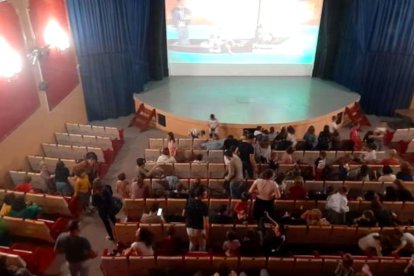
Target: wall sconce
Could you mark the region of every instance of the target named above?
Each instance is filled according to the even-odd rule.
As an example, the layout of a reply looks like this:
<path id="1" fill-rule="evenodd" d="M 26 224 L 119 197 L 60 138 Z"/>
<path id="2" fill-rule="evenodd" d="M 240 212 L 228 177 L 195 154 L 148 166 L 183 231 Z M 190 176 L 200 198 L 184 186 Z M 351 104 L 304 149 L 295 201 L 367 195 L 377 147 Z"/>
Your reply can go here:
<path id="1" fill-rule="evenodd" d="M 48 23 L 44 31 L 44 40 L 46 44 L 50 46 L 50 48 L 54 48 L 58 50 L 63 51 L 69 48 L 70 46 L 69 36 L 59 24 L 56 20 L 52 19 Z"/>
<path id="2" fill-rule="evenodd" d="M 35 65 L 37 61 L 41 60 L 41 58 L 48 55 L 49 53 L 49 46 L 46 46 L 42 48 L 38 47 L 33 48 L 27 55 L 27 57 L 30 61 L 32 65 Z"/>
<path id="3" fill-rule="evenodd" d="M 0 37 L 0 77 L 1 77 L 9 79 L 13 78 L 14 76 L 22 71 L 23 66 L 23 62 L 21 57 L 17 51 L 11 47 L 11 46 L 4 38 Z"/>

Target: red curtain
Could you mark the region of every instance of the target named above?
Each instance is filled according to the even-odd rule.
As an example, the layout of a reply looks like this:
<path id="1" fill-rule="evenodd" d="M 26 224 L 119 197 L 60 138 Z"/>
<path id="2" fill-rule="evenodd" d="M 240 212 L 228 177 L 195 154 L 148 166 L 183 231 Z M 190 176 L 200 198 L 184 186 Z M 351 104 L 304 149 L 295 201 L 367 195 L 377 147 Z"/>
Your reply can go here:
<path id="1" fill-rule="evenodd" d="M 61 51 L 54 49 L 50 49 L 48 56 L 40 59 L 40 63 L 44 80 L 47 82 L 48 86 L 46 93 L 50 110 L 57 106 L 79 83 L 76 67 L 75 50 L 71 39 L 70 39 L 71 45 L 68 49 Z M 68 18 L 64 0 L 30 0 L 30 18 L 37 42 L 37 46 L 42 47 L 46 46 L 44 39 L 44 32 L 46 27 L 51 20 L 55 20 L 70 38 L 71 37 Z"/>
<path id="2" fill-rule="evenodd" d="M 23 63 L 23 70 L 11 79 L 7 79 L 0 77 L 0 142 L 9 134 L 29 117 L 39 106 L 39 100 L 37 92 L 37 88 L 35 79 L 30 67 L 32 66 L 26 57 L 25 45 L 20 25 L 19 19 L 13 6 L 8 3 L 4 2 L 0 4 L 0 37 L 4 38 L 6 42 L 18 52 L 22 59 Z"/>

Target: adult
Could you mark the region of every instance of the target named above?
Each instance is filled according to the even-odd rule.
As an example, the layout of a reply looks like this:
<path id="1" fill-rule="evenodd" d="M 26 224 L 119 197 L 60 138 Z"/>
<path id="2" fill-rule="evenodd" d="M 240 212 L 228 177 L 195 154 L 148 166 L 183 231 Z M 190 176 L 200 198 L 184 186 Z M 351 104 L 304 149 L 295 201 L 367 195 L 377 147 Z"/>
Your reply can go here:
<path id="1" fill-rule="evenodd" d="M 228 150 L 232 148 L 232 146 L 235 146 L 237 148 L 239 144 L 239 141 L 236 139 L 235 139 L 233 135 L 228 135 L 226 139 L 224 141 L 223 145 L 223 149 L 224 151 Z"/>
<path id="2" fill-rule="evenodd" d="M 333 132 L 331 136 L 331 145 L 330 150 L 334 151 L 338 151 L 342 149 L 342 143 L 340 135 L 338 131 L 337 130 Z"/>
<path id="3" fill-rule="evenodd" d="M 90 179 L 85 170 L 77 170 L 76 173 L 74 191 L 74 196 L 78 201 L 79 207 L 83 210 L 87 209 L 89 205 L 90 198 L 91 184 L 89 180 Z"/>
<path id="4" fill-rule="evenodd" d="M 154 166 L 149 170 L 145 168 L 146 160 L 143 158 L 138 158 L 136 159 L 137 169 L 137 177 L 140 178 L 150 178 L 154 176 L 154 174 L 157 170 L 159 171 L 163 170 L 157 165 Z"/>
<path id="5" fill-rule="evenodd" d="M 307 199 L 307 191 L 304 186 L 304 181 L 303 177 L 299 176 L 295 178 L 293 186 L 289 188 L 288 195 L 288 199 L 293 200 L 303 200 Z"/>
<path id="6" fill-rule="evenodd" d="M 182 242 L 176 234 L 176 229 L 174 225 L 169 225 L 167 229 L 166 230 L 166 236 L 159 242 L 157 246 L 158 250 L 157 251 L 157 255 L 164 256 L 174 256 L 179 255 L 182 253 L 181 246 Z"/>
<path id="7" fill-rule="evenodd" d="M 393 254 L 398 254 L 402 251 L 404 251 L 411 254 L 414 253 L 414 235 L 408 232 L 404 232 L 400 229 L 396 229 L 397 234 L 399 239 L 399 243 L 395 250 L 392 251 Z"/>
<path id="8" fill-rule="evenodd" d="M 145 223 L 165 223 L 165 219 L 163 218 L 162 214 L 158 214 L 159 207 L 158 203 L 152 203 L 150 207 L 148 213 L 143 213 L 141 218 L 140 221 L 140 222 Z"/>
<path id="9" fill-rule="evenodd" d="M 387 158 L 383 159 L 381 162 L 382 165 L 386 166 L 386 165 L 390 166 L 395 165 L 400 165 L 400 161 L 398 157 L 397 151 L 394 149 L 387 151 Z"/>
<path id="10" fill-rule="evenodd" d="M 362 142 L 361 138 L 359 134 L 359 130 L 360 126 L 359 124 L 354 124 L 350 131 L 350 139 L 353 143 L 353 150 L 356 151 L 360 151 L 362 148 Z"/>
<path id="11" fill-rule="evenodd" d="M 264 238 L 263 242 L 265 254 L 267 256 L 279 256 L 283 254 L 284 245 L 286 241 L 286 237 L 284 233 L 284 227 L 280 225 L 275 221 L 273 220 L 269 214 L 269 213 L 265 212 L 265 216 L 269 221 L 271 225 L 271 231 L 267 233 L 267 234 Z"/>
<path id="12" fill-rule="evenodd" d="M 121 198 L 129 198 L 130 196 L 130 186 L 128 180 L 126 180 L 126 176 L 125 173 L 120 173 L 119 175 L 118 173 L 117 179 L 118 179 L 115 185 L 117 194 L 120 195 Z"/>
<path id="13" fill-rule="evenodd" d="M 349 211 L 348 202 L 347 197 L 348 191 L 347 187 L 343 186 L 336 193 L 331 195 L 327 198 L 326 209 L 328 212 L 328 220 L 333 224 L 345 224 L 346 222 L 346 215 Z"/>
<path id="14" fill-rule="evenodd" d="M 257 141 L 254 148 L 255 154 L 255 159 L 260 163 L 266 164 L 270 161 L 271 157 L 271 149 L 270 142 L 267 136 L 263 136 L 261 135 Z"/>
<path id="15" fill-rule="evenodd" d="M 133 199 L 138 199 L 142 198 L 144 199 L 148 197 L 149 195 L 149 186 L 144 183 L 144 179 L 143 179 L 139 177 L 133 180 L 130 187 L 130 198 Z"/>
<path id="16" fill-rule="evenodd" d="M 247 229 L 247 230 L 244 236 L 241 241 L 240 254 L 242 256 L 249 256 L 253 257 L 262 255 L 263 248 L 260 244 L 260 240 L 258 232 L 252 229 Z"/>
<path id="17" fill-rule="evenodd" d="M 98 163 L 98 158 L 95 152 L 88 152 L 85 156 L 85 160 L 82 161 L 77 164 L 74 168 L 74 172 L 76 175 L 78 171 L 84 171 L 88 177 L 89 181 L 89 183 L 93 183 L 93 180 L 98 177 L 99 164 Z"/>
<path id="18" fill-rule="evenodd" d="M 240 158 L 242 162 L 243 168 L 243 173 L 244 177 L 246 177 L 253 178 L 255 173 L 257 172 L 257 167 L 255 159 L 254 149 L 253 144 L 252 146 L 254 136 L 250 134 L 246 137 L 244 137 L 239 145 L 239 148 Z"/>
<path id="19" fill-rule="evenodd" d="M 171 156 L 170 153 L 169 149 L 166 147 L 167 148 L 163 148 L 161 155 L 158 158 L 156 162 L 158 163 L 156 164 L 169 163 L 176 163 L 176 161 L 175 157 Z"/>
<path id="20" fill-rule="evenodd" d="M 359 239 L 358 244 L 359 247 L 366 255 L 371 256 L 382 256 L 382 239 L 383 237 L 378 233 L 374 232 L 374 233 L 367 234 L 367 235 Z"/>
<path id="21" fill-rule="evenodd" d="M 176 140 L 174 136 L 174 133 L 170 132 L 168 132 L 167 135 L 167 145 L 170 155 L 170 156 L 175 157 L 177 152 L 177 145 Z"/>
<path id="22" fill-rule="evenodd" d="M 7 216 L 11 210 L 13 202 L 14 202 L 15 198 L 16 197 L 14 193 L 7 193 L 4 197 L 3 199 L 3 203 L 0 212 L 0 216 Z"/>
<path id="23" fill-rule="evenodd" d="M 274 205 L 274 199 L 280 198 L 281 196 L 278 184 L 274 180 L 274 171 L 268 169 L 263 172 L 261 177 L 255 180 L 249 190 L 249 193 L 252 193 L 256 195 L 256 199 L 254 203 L 253 210 L 253 214 L 255 219 L 259 222 L 263 216 L 265 211 L 269 213 L 269 214 L 273 215 Z"/>
<path id="24" fill-rule="evenodd" d="M 184 212 L 186 219 L 186 229 L 189 239 L 189 251 L 206 251 L 206 241 L 209 228 L 208 208 L 207 204 L 202 201 L 205 192 L 203 188 L 200 187 L 194 191 L 193 197 L 189 199 L 184 210 Z"/>
<path id="25" fill-rule="evenodd" d="M 273 142 L 275 139 L 277 135 L 276 131 L 275 133 L 275 129 L 272 125 L 269 129 L 269 131 L 268 135 L 269 141 Z"/>
<path id="26" fill-rule="evenodd" d="M 329 130 L 329 126 L 327 125 L 325 125 L 323 129 L 319 134 L 318 138 L 318 142 L 316 148 L 316 149 L 321 151 L 325 151 L 330 149 L 331 137 L 332 139 L 331 134 Z"/>
<path id="27" fill-rule="evenodd" d="M 92 258 L 97 257 L 97 253 L 92 250 L 90 242 L 85 238 L 80 235 L 80 230 L 79 221 L 74 220 L 69 223 L 69 233 L 63 233 L 59 235 L 55 243 L 55 252 L 60 253 L 64 253 L 67 261 L 69 265 L 69 269 L 71 276 L 85 276 L 89 275 L 89 265 L 87 261 Z"/>
<path id="28" fill-rule="evenodd" d="M 94 207 L 95 206 L 108 234 L 107 239 L 113 241 L 114 239 L 111 223 L 111 221 L 114 226 L 116 222 L 115 212 L 113 204 L 112 193 L 110 186 L 103 184 L 99 178 L 94 180 L 93 187 L 92 203 Z"/>
<path id="29" fill-rule="evenodd" d="M 324 170 L 327 165 L 327 155 L 325 151 L 321 151 L 318 158 L 315 160 L 314 165 L 314 171 L 315 179 L 317 180 L 321 180 Z"/>
<path id="30" fill-rule="evenodd" d="M 407 181 L 413 181 L 413 176 L 412 169 L 409 163 L 407 162 L 402 162 L 400 168 L 400 172 L 397 173 L 396 178 L 400 180 Z"/>
<path id="31" fill-rule="evenodd" d="M 304 149 L 307 150 L 313 150 L 316 144 L 317 138 L 315 134 L 315 129 L 313 125 L 310 125 L 303 137 L 304 143 Z"/>
<path id="32" fill-rule="evenodd" d="M 233 198 L 240 198 L 241 195 L 244 190 L 243 175 L 243 165 L 241 159 L 235 154 L 234 154 L 229 150 L 225 152 L 225 155 L 230 162 L 228 163 L 227 168 L 227 173 L 224 179 L 229 183 L 230 191 L 230 197 Z"/>
<path id="33" fill-rule="evenodd" d="M 28 219 L 36 219 L 41 213 L 43 211 L 41 207 L 39 207 L 36 203 L 26 204 L 24 195 L 20 196 L 16 196 L 13 202 L 12 203 L 10 211 L 8 214 L 8 216 L 12 217 Z"/>
<path id="34" fill-rule="evenodd" d="M 371 202 L 371 209 L 373 210 L 374 214 L 379 226 L 382 227 L 389 227 L 394 226 L 396 225 L 395 221 L 397 216 L 391 210 L 384 207 L 380 200 L 378 195 L 377 194 Z"/>
<path id="35" fill-rule="evenodd" d="M 295 148 L 297 143 L 297 139 L 295 135 L 296 130 L 292 127 L 294 126 L 288 126 L 287 129 L 287 134 L 286 141 L 288 142 L 291 147 Z"/>
<path id="36" fill-rule="evenodd" d="M 285 152 L 283 154 L 279 161 L 280 164 L 292 164 L 294 163 L 293 158 L 294 149 L 291 145 L 291 147 L 287 148 Z"/>
<path id="37" fill-rule="evenodd" d="M 368 209 L 369 210 L 364 210 L 361 216 L 355 219 L 354 219 L 353 223 L 358 226 L 361 227 L 373 227 L 378 226 L 377 219 L 376 221 L 375 215 L 373 211 Z"/>
<path id="38" fill-rule="evenodd" d="M 394 181 L 394 185 L 395 185 L 399 201 L 413 201 L 413 196 L 410 191 L 406 188 L 404 184 L 401 180 L 398 179 Z"/>
<path id="39" fill-rule="evenodd" d="M 56 189 L 58 193 L 64 196 L 71 196 L 73 193 L 73 188 L 69 182 L 68 179 L 70 175 L 69 169 L 66 167 L 63 161 L 59 160 L 56 164 L 54 180 L 55 181 Z"/>
<path id="40" fill-rule="evenodd" d="M 45 162 L 41 161 L 40 164 L 40 178 L 41 178 L 43 182 L 43 187 L 40 189 L 43 190 L 43 191 L 48 193 L 52 193 L 56 192 L 56 187 L 55 185 L 53 176 L 49 170 Z"/>
<path id="41" fill-rule="evenodd" d="M 307 210 L 301 215 L 301 219 L 305 221 L 307 225 L 321 226 L 324 225 L 330 225 L 329 221 L 326 220 L 326 218 L 324 218 L 323 219 L 321 210 L 314 208 L 315 209 Z"/>
<path id="42" fill-rule="evenodd" d="M 210 114 L 209 121 L 208 120 L 209 136 L 211 138 L 213 138 L 214 135 L 218 135 L 218 132 L 220 124 L 218 120 L 215 116 L 214 114 Z"/>
<path id="43" fill-rule="evenodd" d="M 28 175 L 27 174 L 24 178 L 23 182 L 16 185 L 15 190 L 16 191 L 20 192 L 27 193 L 33 192 L 33 187 L 31 183 L 32 180 L 30 176 Z"/>
<path id="44" fill-rule="evenodd" d="M 362 160 L 368 163 L 374 163 L 377 159 L 376 150 L 377 146 L 374 144 L 369 144 L 367 147 L 367 153 L 363 155 Z"/>
<path id="45" fill-rule="evenodd" d="M 239 256 L 240 249 L 241 245 L 240 241 L 238 240 L 234 231 L 227 231 L 226 236 L 226 241 L 224 241 L 222 248 L 224 252 L 226 257 L 235 257 Z"/>
<path id="46" fill-rule="evenodd" d="M 136 236 L 136 241 L 131 244 L 130 248 L 126 249 L 124 253 L 125 256 L 135 255 L 136 256 L 152 256 L 154 255 L 153 244 L 154 235 L 151 231 L 146 228 L 142 227 L 138 228 L 135 234 Z"/>
<path id="47" fill-rule="evenodd" d="M 188 26 L 190 25 L 191 21 L 191 10 L 186 7 L 185 6 L 185 1 L 183 0 L 177 0 L 177 4 L 176 6 L 172 11 L 172 22 L 177 31 L 177 33 L 178 41 L 179 45 L 185 45 L 189 44 L 189 30 Z"/>
<path id="48" fill-rule="evenodd" d="M 335 116 L 332 116 L 331 121 L 329 124 L 329 132 L 332 134 L 336 131 L 340 130 L 339 129 L 339 127 L 337 123 L 337 116 L 333 115 Z"/>
<path id="49" fill-rule="evenodd" d="M 354 274 L 353 263 L 353 259 L 351 255 L 347 253 L 343 255 L 341 260 L 338 264 L 334 272 L 334 275 L 337 276 L 353 276 Z"/>
<path id="50" fill-rule="evenodd" d="M 396 176 L 393 172 L 392 168 L 388 165 L 384 165 L 386 166 L 383 166 L 382 171 L 383 175 L 378 178 L 378 181 L 383 182 L 394 182 L 396 180 Z"/>

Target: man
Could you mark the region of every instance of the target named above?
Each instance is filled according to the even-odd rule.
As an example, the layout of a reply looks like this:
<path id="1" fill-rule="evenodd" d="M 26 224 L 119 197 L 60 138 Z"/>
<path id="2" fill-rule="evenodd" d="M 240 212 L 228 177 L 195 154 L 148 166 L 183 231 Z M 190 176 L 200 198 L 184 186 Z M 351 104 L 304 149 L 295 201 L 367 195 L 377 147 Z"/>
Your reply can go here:
<path id="1" fill-rule="evenodd" d="M 403 250 L 407 253 L 413 253 L 414 251 L 414 235 L 408 232 L 404 232 L 400 229 L 396 229 L 397 235 L 398 235 L 400 239 L 400 243 L 396 249 L 392 252 L 392 254 L 396 254 L 401 253 L 399 252 Z"/>
<path id="2" fill-rule="evenodd" d="M 223 148 L 224 151 L 228 150 L 233 146 L 238 147 L 239 143 L 239 141 L 235 139 L 233 135 L 229 135 L 224 141 Z"/>
<path id="3" fill-rule="evenodd" d="M 337 118 L 336 116 L 332 116 L 331 123 L 329 125 L 329 131 L 332 135 L 335 131 L 338 131 L 339 129 L 339 127 L 337 123 Z"/>
<path id="4" fill-rule="evenodd" d="M 328 197 L 326 205 L 326 209 L 328 210 L 328 219 L 331 224 L 345 224 L 346 222 L 346 213 L 349 212 L 348 202 L 347 197 L 348 191 L 347 187 L 343 186 L 338 191 L 338 192 Z"/>
<path id="5" fill-rule="evenodd" d="M 233 198 L 240 198 L 242 193 L 244 192 L 243 189 L 243 165 L 241 159 L 235 154 L 230 150 L 225 151 L 225 155 L 229 161 L 228 165 L 227 166 L 227 173 L 225 177 L 225 181 L 230 184 L 230 197 Z"/>
<path id="6" fill-rule="evenodd" d="M 98 169 L 99 167 L 97 154 L 93 152 L 88 152 L 85 156 L 85 160 L 77 164 L 74 168 L 74 172 L 76 175 L 76 172 L 81 171 L 85 171 L 88 176 L 90 184 L 91 183 L 93 183 L 94 179 L 98 177 Z"/>
<path id="7" fill-rule="evenodd" d="M 206 242 L 209 224 L 208 213 L 208 208 L 207 204 L 202 201 L 203 196 L 205 192 L 204 188 L 199 187 L 193 192 L 193 197 L 189 199 L 186 206 L 184 210 L 184 214 L 186 218 L 186 229 L 189 239 L 189 251 L 197 251 L 206 251 Z"/>
<path id="8" fill-rule="evenodd" d="M 172 22 L 175 27 L 177 30 L 178 37 L 178 41 L 180 45 L 187 45 L 189 42 L 189 34 L 188 25 L 190 25 L 191 21 L 191 11 L 187 8 L 185 6 L 185 1 L 183 0 L 177 0 L 177 5 L 172 11 Z"/>
<path id="9" fill-rule="evenodd" d="M 69 233 L 64 233 L 60 234 L 56 241 L 55 246 L 55 252 L 65 254 L 66 261 L 68 262 L 71 276 L 89 276 L 89 269 L 87 261 L 92 258 L 97 257 L 97 253 L 92 250 L 89 241 L 85 238 L 80 236 L 79 220 L 74 220 L 69 223 Z"/>
<path id="10" fill-rule="evenodd" d="M 243 139 L 239 146 L 240 160 L 241 158 L 243 169 L 243 173 L 245 177 L 253 178 L 255 173 L 257 173 L 257 165 L 256 165 L 254 149 L 253 144 L 252 146 L 254 136 L 252 134 L 248 134 L 248 136 Z"/>

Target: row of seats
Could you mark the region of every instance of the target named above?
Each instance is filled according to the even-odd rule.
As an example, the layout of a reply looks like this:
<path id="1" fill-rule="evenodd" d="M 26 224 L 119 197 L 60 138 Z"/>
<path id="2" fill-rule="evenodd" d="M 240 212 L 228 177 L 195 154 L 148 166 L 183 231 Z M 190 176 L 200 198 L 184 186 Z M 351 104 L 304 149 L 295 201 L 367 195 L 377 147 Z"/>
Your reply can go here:
<path id="1" fill-rule="evenodd" d="M 118 257 L 102 256 L 101 263 L 101 268 L 105 276 L 128 275 L 151 275 L 151 270 L 158 269 L 162 270 L 165 269 L 180 273 L 192 273 L 190 275 L 200 270 L 210 272 L 211 274 L 217 271 L 224 265 L 234 270 L 239 271 L 259 270 L 266 267 L 270 275 L 286 276 L 297 275 L 333 275 L 341 256 L 321 256 L 317 257 L 306 255 L 280 258 L 282 257 L 240 257 L 206 256 L 190 256 L 178 256 L 172 257 L 162 256 L 154 257 L 150 256 L 142 257 L 130 256 L 129 258 L 125 257 Z M 410 258 L 393 258 L 389 257 L 373 258 L 369 258 L 362 256 L 354 256 L 354 271 L 360 271 L 365 264 L 368 264 L 373 275 L 380 276 L 401 275 Z"/>
<path id="2" fill-rule="evenodd" d="M 73 171 L 73 169 L 77 164 L 76 159 L 66 159 L 62 158 L 48 157 L 32 155 L 28 155 L 27 158 L 32 171 L 37 172 L 38 172 L 42 169 L 40 167 L 41 163 L 45 163 L 50 171 L 55 171 L 57 161 L 63 161 L 66 167 L 71 171 Z"/>
<path id="3" fill-rule="evenodd" d="M 167 198 L 149 198 L 145 199 L 125 199 L 123 209 L 129 221 L 138 221 L 144 212 L 148 211 L 151 206 L 156 203 L 161 208 L 163 208 L 164 215 L 181 215 L 182 211 L 185 207 L 187 200 L 185 199 Z M 299 210 L 303 211 L 315 208 L 319 208 L 321 210 L 325 210 L 326 200 L 290 200 L 280 199 L 275 201 L 274 205 L 276 211 L 288 211 Z M 414 202 L 407 202 L 397 201 L 395 202 L 383 202 L 384 207 L 394 212 L 401 221 L 405 221 L 414 218 Z M 210 198 L 203 201 L 209 205 L 210 212 L 216 210 L 223 205 L 227 205 L 231 210 L 240 200 L 238 199 L 218 199 Z M 348 205 L 351 212 L 359 213 L 367 209 L 371 208 L 371 201 L 349 200 Z M 253 206 L 253 202 L 250 203 L 251 207 Z"/>
<path id="4" fill-rule="evenodd" d="M 400 142 L 401 141 L 410 141 L 414 139 L 414 128 L 406 128 L 404 129 L 398 129 L 394 132 L 392 137 L 391 142 L 396 143 Z"/>
<path id="5" fill-rule="evenodd" d="M 102 150 L 113 150 L 113 144 L 110 138 L 108 137 L 99 136 L 83 135 L 79 134 L 61 133 L 55 133 L 55 137 L 58 144 L 66 145 L 81 146 L 87 146 L 99 148 L 102 148 Z"/>
<path id="6" fill-rule="evenodd" d="M 11 265 L 12 266 L 28 268 L 31 271 L 36 271 L 32 268 L 35 266 L 34 257 L 34 253 L 30 251 L 23 250 L 13 249 L 9 247 L 0 246 L 0 256 L 6 257 L 6 261 L 7 265 Z"/>
<path id="7" fill-rule="evenodd" d="M 91 135 L 108 137 L 112 140 L 119 140 L 123 142 L 124 140 L 123 134 L 124 130 L 123 129 L 119 129 L 115 127 L 111 127 L 99 126 L 82 124 L 72 123 L 66 123 L 66 129 L 68 133 L 72 134 Z"/>
<path id="8" fill-rule="evenodd" d="M 292 225 L 287 225 L 285 230 L 286 242 L 291 245 L 310 245 L 322 247 L 335 246 L 344 246 L 351 247 L 356 246 L 360 238 L 374 232 L 381 233 L 385 235 L 391 235 L 395 234 L 395 227 L 359 227 L 338 225 L 322 226 Z M 125 244 L 130 244 L 136 240 L 135 233 L 138 227 L 147 228 L 153 233 L 155 242 L 161 241 L 166 234 L 166 231 L 170 225 L 174 225 L 177 237 L 184 241 L 188 241 L 185 223 L 168 223 L 164 224 L 160 223 L 153 224 L 143 223 L 117 223 L 115 226 L 115 232 L 116 240 Z M 208 241 L 211 248 L 220 250 L 223 243 L 226 239 L 226 233 L 229 231 L 234 231 L 237 237 L 242 238 L 249 229 L 256 229 L 258 224 L 210 224 L 208 237 L 212 237 Z M 414 227 L 403 227 L 404 232 L 414 233 Z"/>
<path id="9" fill-rule="evenodd" d="M 36 204 L 42 207 L 44 214 L 60 216 L 67 217 L 71 217 L 77 213 L 77 203 L 71 198 L 60 196 L 44 194 L 29 193 L 17 192 L 16 191 L 0 189 L 0 202 L 2 202 L 6 194 L 13 193 L 17 196 L 25 196 L 27 202 L 31 202 Z"/>
<path id="10" fill-rule="evenodd" d="M 207 139 L 201 139 L 181 138 L 177 138 L 176 141 L 178 150 L 179 149 L 201 149 L 201 144 L 205 143 Z M 149 141 L 149 148 L 152 149 L 158 149 L 160 150 L 166 147 L 167 147 L 168 141 L 167 139 L 161 138 L 150 138 Z"/>
<path id="11" fill-rule="evenodd" d="M 85 158 L 86 153 L 91 152 L 95 152 L 98 158 L 98 162 L 105 162 L 105 156 L 104 151 L 100 148 L 93 147 L 79 146 L 64 145 L 56 144 L 42 143 L 42 148 L 45 156 L 50 157 L 58 158 L 75 159 L 81 159 Z"/>

